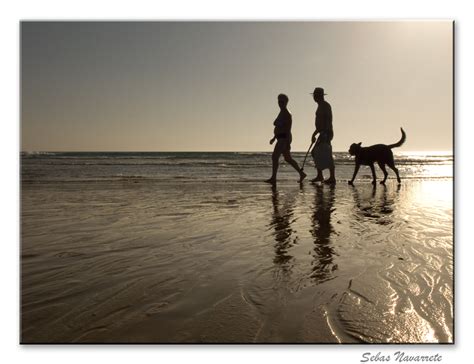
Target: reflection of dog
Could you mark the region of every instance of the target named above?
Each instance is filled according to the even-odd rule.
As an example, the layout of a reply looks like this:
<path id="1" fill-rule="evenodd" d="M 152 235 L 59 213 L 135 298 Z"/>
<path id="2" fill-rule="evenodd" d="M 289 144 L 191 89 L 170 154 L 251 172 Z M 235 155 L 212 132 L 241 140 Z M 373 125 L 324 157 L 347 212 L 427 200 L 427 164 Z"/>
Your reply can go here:
<path id="1" fill-rule="evenodd" d="M 392 148 L 400 147 L 406 141 L 406 135 L 403 129 L 401 127 L 402 136 L 399 142 L 389 145 L 379 144 L 367 147 L 361 147 L 361 143 L 354 143 L 350 146 L 349 153 L 355 156 L 355 164 L 356 162 L 354 173 L 352 178 L 348 183 L 352 185 L 355 178 L 361 165 L 367 165 L 371 168 L 373 179 L 372 184 L 376 184 L 376 178 L 374 164 L 376 161 L 384 174 L 384 179 L 379 183 L 385 184 L 388 174 L 384 165 L 388 165 L 396 174 L 398 183 L 401 182 L 399 175 L 398 170 L 395 166 L 392 150 Z"/>

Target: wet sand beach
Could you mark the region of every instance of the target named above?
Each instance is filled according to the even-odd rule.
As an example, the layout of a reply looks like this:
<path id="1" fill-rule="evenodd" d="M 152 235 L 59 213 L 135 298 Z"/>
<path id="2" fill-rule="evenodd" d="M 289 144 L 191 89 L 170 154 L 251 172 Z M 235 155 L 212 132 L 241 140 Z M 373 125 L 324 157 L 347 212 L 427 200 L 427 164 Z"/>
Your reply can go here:
<path id="1" fill-rule="evenodd" d="M 21 190 L 21 341 L 25 343 L 360 343 L 453 343 L 453 231 L 451 178 L 405 179 L 399 187 L 392 178 L 383 186 L 373 187 L 368 180 L 356 181 L 354 188 L 341 179 L 335 187 L 305 184 L 301 187 L 292 180 L 283 180 L 274 188 L 264 183 L 234 180 L 161 180 L 129 177 L 113 181 L 23 182 Z"/>

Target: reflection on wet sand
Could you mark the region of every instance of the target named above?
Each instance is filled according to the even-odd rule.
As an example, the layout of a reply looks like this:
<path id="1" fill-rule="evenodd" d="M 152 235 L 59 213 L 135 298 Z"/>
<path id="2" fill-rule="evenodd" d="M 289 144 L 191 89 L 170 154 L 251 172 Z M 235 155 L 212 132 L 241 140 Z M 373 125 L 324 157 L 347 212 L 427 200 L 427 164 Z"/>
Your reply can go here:
<path id="1" fill-rule="evenodd" d="M 360 190 L 355 186 L 351 186 L 354 200 L 354 214 L 357 220 L 361 222 L 372 221 L 378 224 L 383 225 L 391 224 L 393 220 L 390 215 L 391 215 L 398 201 L 400 186 L 399 184 L 396 190 L 388 191 L 387 186 L 383 185 L 379 188 L 382 190 L 377 198 L 377 188 L 374 186 L 370 186 L 370 192 L 366 189 Z"/>
<path id="2" fill-rule="evenodd" d="M 296 232 L 291 226 L 292 221 L 294 218 L 294 208 L 295 200 L 294 196 L 289 196 L 284 202 L 280 201 L 280 196 L 279 192 L 275 186 L 272 186 L 272 199 L 273 209 L 272 218 L 269 226 L 274 229 L 273 233 L 275 240 L 275 250 L 274 263 L 281 267 L 282 271 L 289 272 L 291 268 L 293 257 L 290 255 L 288 250 L 296 243 L 298 238 Z"/>
<path id="3" fill-rule="evenodd" d="M 314 203 L 311 208 L 311 227 L 310 232 L 313 239 L 313 245 L 310 253 L 312 257 L 310 277 L 313 282 L 318 284 L 334 278 L 333 272 L 339 268 L 334 262 L 334 256 L 337 255 L 331 241 L 331 236 L 336 232 L 331 221 L 331 215 L 335 210 L 334 204 L 335 200 L 335 188 L 331 186 L 327 187 L 318 186 L 315 190 L 314 195 Z M 273 210 L 269 227 L 273 230 L 272 234 L 275 240 L 274 249 L 275 253 L 273 261 L 284 273 L 288 274 L 294 264 L 294 258 L 289 250 L 296 245 L 299 239 L 297 231 L 292 225 L 296 219 L 295 214 L 295 208 L 296 200 L 295 195 L 282 195 L 275 186 L 272 189 L 272 200 Z"/>
<path id="4" fill-rule="evenodd" d="M 331 215 L 334 210 L 335 190 L 334 186 L 329 186 L 328 189 L 318 186 L 316 189 L 312 217 L 312 226 L 311 233 L 314 239 L 314 247 L 312 253 L 313 258 L 311 278 L 318 284 L 333 278 L 333 273 L 338 267 L 333 261 L 334 254 L 336 254 L 331 242 L 331 235 L 335 232 L 331 222 Z"/>

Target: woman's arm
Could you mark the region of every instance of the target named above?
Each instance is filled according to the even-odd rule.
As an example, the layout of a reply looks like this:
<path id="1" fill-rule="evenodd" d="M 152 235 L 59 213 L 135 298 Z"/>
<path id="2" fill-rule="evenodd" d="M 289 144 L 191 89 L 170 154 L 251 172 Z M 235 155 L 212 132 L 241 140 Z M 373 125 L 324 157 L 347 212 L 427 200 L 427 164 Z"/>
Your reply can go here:
<path id="1" fill-rule="evenodd" d="M 289 111 L 287 115 L 285 115 L 283 126 L 283 128 L 282 132 L 286 134 L 287 135 L 291 134 L 292 121 L 292 117 Z"/>

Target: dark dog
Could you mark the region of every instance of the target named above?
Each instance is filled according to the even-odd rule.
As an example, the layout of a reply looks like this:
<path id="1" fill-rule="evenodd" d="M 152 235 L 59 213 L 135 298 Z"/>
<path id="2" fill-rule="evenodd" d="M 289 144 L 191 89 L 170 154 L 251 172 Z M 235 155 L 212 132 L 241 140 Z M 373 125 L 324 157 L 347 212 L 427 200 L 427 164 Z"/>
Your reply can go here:
<path id="1" fill-rule="evenodd" d="M 376 178 L 374 164 L 376 161 L 384 174 L 384 179 L 379 183 L 385 184 L 388 174 L 384 165 L 388 165 L 396 174 L 399 185 L 401 182 L 399 175 L 398 170 L 395 166 L 392 150 L 392 148 L 400 147 L 406 141 L 406 135 L 403 129 L 401 127 L 402 136 L 399 142 L 389 145 L 379 144 L 367 147 L 361 147 L 361 143 L 354 143 L 350 146 L 349 153 L 355 156 L 355 168 L 352 180 L 348 181 L 351 186 L 355 178 L 361 165 L 367 165 L 371 168 L 373 179 L 372 184 L 376 185 Z"/>

